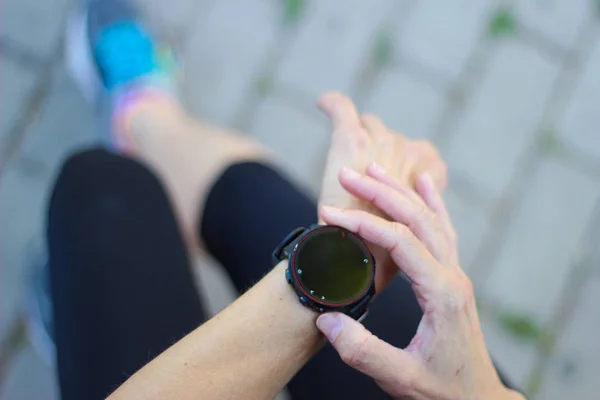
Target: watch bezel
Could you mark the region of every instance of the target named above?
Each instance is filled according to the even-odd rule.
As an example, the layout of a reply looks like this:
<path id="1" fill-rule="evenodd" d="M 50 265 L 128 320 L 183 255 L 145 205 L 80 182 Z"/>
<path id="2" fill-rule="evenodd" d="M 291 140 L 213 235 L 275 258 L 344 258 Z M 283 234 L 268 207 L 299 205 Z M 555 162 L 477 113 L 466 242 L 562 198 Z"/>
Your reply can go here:
<path id="1" fill-rule="evenodd" d="M 362 238 L 358 235 L 342 227 L 331 225 L 326 225 L 322 226 L 318 226 L 308 229 L 300 235 L 295 238 L 289 247 L 293 247 L 288 255 L 288 266 L 286 273 L 288 282 L 294 289 L 302 303 L 307 306 L 318 312 L 333 311 L 342 312 L 346 314 L 352 315 L 364 308 L 366 311 L 366 306 L 375 293 L 375 277 L 376 265 L 375 258 Z M 357 244 L 361 246 L 370 259 L 371 270 L 369 283 L 361 293 L 348 301 L 341 303 L 328 303 L 312 296 L 302 285 L 298 278 L 296 264 L 299 251 L 303 242 L 315 234 L 326 230 L 333 230 L 342 231 L 347 234 L 352 236 Z M 359 315 L 354 317 L 361 317 Z"/>

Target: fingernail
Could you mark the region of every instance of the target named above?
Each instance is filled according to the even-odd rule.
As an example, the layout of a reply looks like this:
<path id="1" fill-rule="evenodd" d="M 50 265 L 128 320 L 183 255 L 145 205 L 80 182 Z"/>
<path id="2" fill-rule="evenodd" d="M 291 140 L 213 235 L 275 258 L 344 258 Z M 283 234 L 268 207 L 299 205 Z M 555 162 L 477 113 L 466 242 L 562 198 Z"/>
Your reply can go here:
<path id="1" fill-rule="evenodd" d="M 381 174 L 385 174 L 386 172 L 386 170 L 380 165 L 375 162 L 372 162 L 370 165 L 371 169 Z"/>
<path id="2" fill-rule="evenodd" d="M 318 317 L 316 324 L 318 328 L 327 338 L 331 342 L 335 341 L 335 340 L 341 331 L 342 327 L 341 321 L 338 315 L 331 313 L 326 313 Z"/>
<path id="3" fill-rule="evenodd" d="M 349 168 L 345 167 L 342 168 L 342 173 L 343 173 L 349 178 L 359 178 L 360 176 L 361 175 L 357 172 Z"/>

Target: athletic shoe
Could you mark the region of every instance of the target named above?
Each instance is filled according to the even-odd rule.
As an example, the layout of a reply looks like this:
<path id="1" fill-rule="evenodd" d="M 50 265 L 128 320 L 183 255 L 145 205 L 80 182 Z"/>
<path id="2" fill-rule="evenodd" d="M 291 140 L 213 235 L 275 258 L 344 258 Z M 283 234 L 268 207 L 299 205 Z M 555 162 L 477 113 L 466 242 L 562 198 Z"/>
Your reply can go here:
<path id="1" fill-rule="evenodd" d="M 86 0 L 85 4 L 74 12 L 68 22 L 66 38 L 66 52 L 67 64 L 73 78 L 86 98 L 96 107 L 108 123 L 120 99 L 126 98 L 128 93 L 147 88 L 163 91 L 175 97 L 175 78 L 176 64 L 171 50 L 157 41 L 141 21 L 139 14 L 129 0 Z M 116 142 L 111 127 L 107 125 L 105 130 L 109 132 L 109 143 L 114 147 Z"/>

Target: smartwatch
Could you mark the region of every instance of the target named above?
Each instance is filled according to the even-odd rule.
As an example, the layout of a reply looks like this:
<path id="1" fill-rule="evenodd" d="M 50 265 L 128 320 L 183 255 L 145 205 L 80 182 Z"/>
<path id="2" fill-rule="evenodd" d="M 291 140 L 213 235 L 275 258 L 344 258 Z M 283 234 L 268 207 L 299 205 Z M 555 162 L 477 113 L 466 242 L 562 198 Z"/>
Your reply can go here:
<path id="1" fill-rule="evenodd" d="M 288 258 L 288 267 L 285 273 L 286 279 L 298 296 L 300 302 L 307 307 L 319 313 L 331 311 L 342 312 L 359 321 L 366 317 L 368 306 L 375 294 L 374 278 L 376 266 L 374 257 L 363 240 L 356 234 L 341 227 L 328 225 L 307 228 L 298 228 L 287 235 L 279 246 L 273 251 L 272 260 L 274 266 Z"/>

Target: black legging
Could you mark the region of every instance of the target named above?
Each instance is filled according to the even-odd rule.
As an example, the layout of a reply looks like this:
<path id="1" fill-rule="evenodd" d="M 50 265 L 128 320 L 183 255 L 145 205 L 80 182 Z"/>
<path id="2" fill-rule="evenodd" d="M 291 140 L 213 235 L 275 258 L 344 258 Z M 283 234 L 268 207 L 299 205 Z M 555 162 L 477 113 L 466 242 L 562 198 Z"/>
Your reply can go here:
<path id="1" fill-rule="evenodd" d="M 101 150 L 91 150 L 72 156 L 64 165 L 57 180 L 49 207 L 48 236 L 59 380 L 63 399 L 103 399 L 142 366 L 205 321 L 207 317 L 193 281 L 189 258 L 170 203 L 161 183 L 151 171 L 135 161 Z M 316 223 L 316 205 L 275 171 L 257 162 L 232 165 L 216 182 L 210 192 L 199 231 L 209 251 L 223 266 L 241 293 L 270 271 L 270 252 L 291 229 Z M 371 379 L 345 366 L 331 346 L 326 346 L 287 385 L 293 399 L 372 399 L 389 398 Z M 397 278 L 372 306 L 365 325 L 382 339 L 400 347 L 406 346 L 413 336 L 422 314 L 410 286 Z"/>

